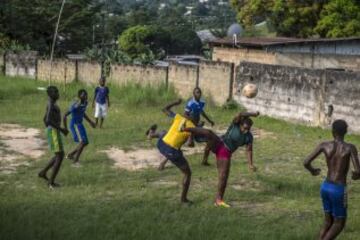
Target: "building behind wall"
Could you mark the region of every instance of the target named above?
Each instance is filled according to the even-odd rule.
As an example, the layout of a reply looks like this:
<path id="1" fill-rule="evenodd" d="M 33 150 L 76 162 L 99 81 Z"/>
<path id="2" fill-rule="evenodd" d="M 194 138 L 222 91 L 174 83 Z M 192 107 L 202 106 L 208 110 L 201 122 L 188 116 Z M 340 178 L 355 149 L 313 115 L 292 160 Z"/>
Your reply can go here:
<path id="1" fill-rule="evenodd" d="M 219 61 L 231 62 L 239 65 L 241 61 L 246 61 L 258 63 L 282 65 L 320 69 L 338 69 L 352 71 L 360 71 L 360 37 L 348 38 L 326 39 L 310 39 L 288 38 L 250 38 L 239 38 L 235 40 L 228 38 L 214 40 L 210 43 L 213 53 L 212 60 Z"/>

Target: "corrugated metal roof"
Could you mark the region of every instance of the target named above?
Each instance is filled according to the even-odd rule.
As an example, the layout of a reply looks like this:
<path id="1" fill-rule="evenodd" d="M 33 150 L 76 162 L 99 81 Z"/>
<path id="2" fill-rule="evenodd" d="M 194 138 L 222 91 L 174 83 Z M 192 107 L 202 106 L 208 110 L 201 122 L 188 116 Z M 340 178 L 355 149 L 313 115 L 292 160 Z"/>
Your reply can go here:
<path id="1" fill-rule="evenodd" d="M 251 47 L 262 47 L 278 45 L 282 45 L 314 43 L 340 42 L 349 41 L 359 40 L 360 42 L 360 37 L 342 38 L 317 38 L 319 39 L 314 38 L 310 39 L 296 38 L 274 37 L 273 38 L 259 37 L 239 37 L 236 42 L 236 46 Z M 218 45 L 233 46 L 234 44 L 233 38 L 229 38 L 217 39 L 209 43 L 216 46 Z"/>

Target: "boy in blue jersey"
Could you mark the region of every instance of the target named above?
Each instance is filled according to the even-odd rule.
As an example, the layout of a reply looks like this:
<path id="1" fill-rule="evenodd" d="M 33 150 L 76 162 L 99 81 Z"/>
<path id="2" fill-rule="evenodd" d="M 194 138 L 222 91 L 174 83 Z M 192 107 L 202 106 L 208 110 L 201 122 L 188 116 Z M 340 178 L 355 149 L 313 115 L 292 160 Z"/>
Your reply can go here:
<path id="1" fill-rule="evenodd" d="M 105 118 L 107 114 L 107 111 L 110 106 L 109 93 L 109 89 L 105 84 L 106 81 L 105 77 L 101 77 L 99 81 L 99 85 L 100 86 L 96 87 L 92 104 L 93 108 L 95 108 L 95 123 L 97 127 L 98 121 L 99 117 L 100 119 L 100 127 L 101 129 Z"/>
<path id="2" fill-rule="evenodd" d="M 321 195 L 325 217 L 324 225 L 321 230 L 319 239 L 325 240 L 335 239 L 341 232 L 345 226 L 347 215 L 347 199 L 346 182 L 351 160 L 355 170 L 352 173 L 352 180 L 360 180 L 360 164 L 357 150 L 355 146 L 344 141 L 348 125 L 344 120 L 336 120 L 332 125 L 332 132 L 334 140 L 321 143 L 317 147 L 304 161 L 304 167 L 314 176 L 319 175 L 321 170 L 317 168 L 313 168 L 311 164 L 321 153 L 324 153 L 326 160 L 328 169 L 327 176 L 321 186 Z"/>
<path id="3" fill-rule="evenodd" d="M 197 126 L 201 126 L 205 123 L 200 123 L 200 116 L 203 116 L 211 125 L 212 126 L 215 124 L 207 115 L 204 110 L 205 106 L 205 101 L 201 100 L 202 93 L 201 89 L 199 87 L 195 87 L 193 91 L 193 98 L 188 101 L 185 108 L 185 113 L 191 117 L 194 121 L 194 122 Z M 194 147 L 194 138 L 192 135 L 189 139 L 188 144 L 189 147 Z M 196 138 L 196 140 L 203 143 L 204 139 Z"/>
<path id="4" fill-rule="evenodd" d="M 67 116 L 71 114 L 70 128 L 74 141 L 79 144 L 74 150 L 67 155 L 67 158 L 73 160 L 75 165 L 78 166 L 79 164 L 79 159 L 81 154 L 83 150 L 89 142 L 87 135 L 86 130 L 83 124 L 84 117 L 93 128 L 97 127 L 94 122 L 86 115 L 86 110 L 88 102 L 87 101 L 88 96 L 86 90 L 82 89 L 78 91 L 78 96 L 79 100 L 73 103 L 70 108 L 68 112 L 64 115 L 64 125 L 67 130 Z"/>

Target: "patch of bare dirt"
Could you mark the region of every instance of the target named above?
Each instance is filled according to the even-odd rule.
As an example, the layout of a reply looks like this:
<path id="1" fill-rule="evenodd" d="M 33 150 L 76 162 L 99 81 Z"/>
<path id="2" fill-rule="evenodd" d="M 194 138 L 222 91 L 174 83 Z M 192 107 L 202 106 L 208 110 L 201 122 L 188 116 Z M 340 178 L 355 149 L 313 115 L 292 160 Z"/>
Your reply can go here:
<path id="1" fill-rule="evenodd" d="M 110 148 L 110 149 L 102 151 L 102 152 L 106 153 L 108 157 L 114 161 L 115 168 L 126 169 L 124 170 L 134 171 L 143 169 L 148 168 L 157 168 L 161 162 L 164 158 L 159 152 L 156 148 L 148 149 L 135 148 L 128 151 L 114 147 Z M 182 150 L 185 156 L 197 154 L 202 154 L 204 150 L 205 144 L 200 144 L 198 142 L 194 148 L 188 148 L 185 144 Z M 255 138 L 268 138 L 266 137 L 276 138 L 274 133 L 270 132 L 260 129 L 253 129 L 253 134 Z M 214 131 L 219 135 L 226 133 L 226 129 L 218 129 Z"/>
<path id="2" fill-rule="evenodd" d="M 253 191 L 257 192 L 261 190 L 262 186 L 261 186 L 260 182 L 255 181 L 251 181 L 243 179 L 240 179 L 240 180 L 230 186 L 235 190 L 240 191 L 246 190 L 244 191 Z"/>
<path id="3" fill-rule="evenodd" d="M 20 166 L 28 166 L 29 164 L 28 159 L 36 159 L 40 157 L 44 154 L 45 148 L 45 141 L 39 138 L 40 131 L 38 129 L 30 128 L 25 128 L 19 125 L 15 124 L 0 124 L 0 173 L 5 174 L 10 174 L 16 172 L 16 168 Z"/>

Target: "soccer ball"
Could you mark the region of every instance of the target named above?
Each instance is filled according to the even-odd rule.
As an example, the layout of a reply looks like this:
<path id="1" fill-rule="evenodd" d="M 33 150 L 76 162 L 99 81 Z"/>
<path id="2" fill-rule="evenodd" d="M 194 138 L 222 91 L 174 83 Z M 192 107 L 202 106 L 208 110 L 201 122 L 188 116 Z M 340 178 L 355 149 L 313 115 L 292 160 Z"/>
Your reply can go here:
<path id="1" fill-rule="evenodd" d="M 256 97 L 257 93 L 258 93 L 258 89 L 256 85 L 254 84 L 249 83 L 245 85 L 242 90 L 242 95 L 248 98 L 252 98 Z"/>

